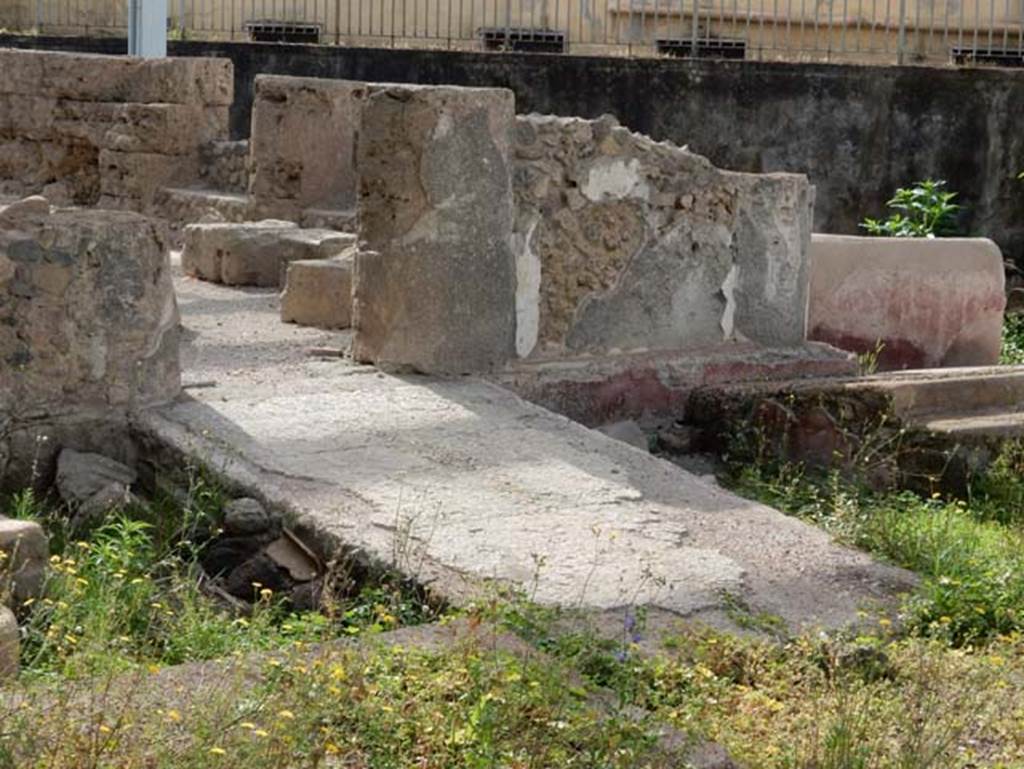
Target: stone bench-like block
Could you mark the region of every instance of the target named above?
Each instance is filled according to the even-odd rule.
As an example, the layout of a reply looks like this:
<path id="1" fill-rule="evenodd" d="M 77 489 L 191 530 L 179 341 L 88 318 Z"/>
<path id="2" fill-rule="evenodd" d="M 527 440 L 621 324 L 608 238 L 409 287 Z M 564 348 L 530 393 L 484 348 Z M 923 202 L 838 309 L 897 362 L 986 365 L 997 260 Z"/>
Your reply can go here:
<path id="1" fill-rule="evenodd" d="M 427 372 L 454 374 L 488 371 L 504 364 L 515 355 L 515 263 L 511 246 L 512 208 L 510 148 L 514 114 L 513 94 L 507 90 L 372 84 L 364 104 L 358 145 L 360 242 L 373 252 L 357 254 L 353 279 L 354 311 L 354 355 L 360 361 Z"/>
<path id="2" fill-rule="evenodd" d="M 948 238 L 934 239 L 862 237 L 816 234 L 812 236 L 808 326 L 808 338 L 861 354 L 879 350 L 878 365 L 882 370 L 985 365 L 998 363 L 1005 298 L 1003 258 L 997 245 L 984 238 Z"/>
<path id="3" fill-rule="evenodd" d="M 271 220 L 235 223 L 225 222 L 192 224 L 185 227 L 182 265 L 186 274 L 206 280 L 231 285 L 274 287 L 283 285 L 283 275 L 288 263 L 300 260 L 324 259 L 336 256 L 355 242 L 355 235 L 324 229 L 303 229 L 290 222 Z"/>
<path id="4" fill-rule="evenodd" d="M 324 260 L 304 260 L 291 262 L 288 266 L 286 281 L 281 303 L 281 319 L 285 322 L 293 322 L 301 325 L 329 329 L 349 328 L 351 324 L 352 294 L 352 271 L 355 254 L 354 249 L 340 257 Z"/>

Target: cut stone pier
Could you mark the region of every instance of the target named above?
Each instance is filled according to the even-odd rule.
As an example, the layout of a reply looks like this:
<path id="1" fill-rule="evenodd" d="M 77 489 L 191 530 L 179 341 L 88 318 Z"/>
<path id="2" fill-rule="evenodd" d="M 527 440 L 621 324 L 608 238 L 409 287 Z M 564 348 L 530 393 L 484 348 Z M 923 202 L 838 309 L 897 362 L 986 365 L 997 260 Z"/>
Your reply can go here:
<path id="1" fill-rule="evenodd" d="M 249 193 L 255 204 L 274 216 L 297 217 L 299 211 L 310 208 L 349 210 L 355 208 L 357 178 L 355 168 L 355 139 L 359 126 L 361 101 L 366 95 L 366 84 L 349 81 L 262 75 L 255 80 L 251 136 Z"/>
<path id="2" fill-rule="evenodd" d="M 337 258 L 324 260 L 306 260 L 291 262 L 288 267 L 285 288 L 281 298 L 281 321 L 328 329 L 350 328 L 351 324 L 352 286 L 352 272 L 355 253 L 353 248 L 351 252 Z"/>
<path id="3" fill-rule="evenodd" d="M 174 398 L 180 391 L 178 348 L 178 316 L 166 252 L 166 234 L 163 225 L 136 213 L 87 210 L 45 212 L 49 207 L 17 205 L 0 213 L 0 438 L 0 487 L 17 487 L 51 473 L 60 445 L 122 454 L 125 442 L 114 437 L 130 410 Z"/>
<path id="4" fill-rule="evenodd" d="M 184 228 L 185 245 L 182 257 L 183 268 L 187 274 L 206 280 L 233 285 L 271 287 L 283 285 L 283 275 L 289 262 L 300 260 L 324 259 L 336 256 L 355 243 L 355 235 L 324 229 L 304 229 L 291 222 L 272 220 L 264 220 L 259 222 L 190 224 Z"/>
<path id="5" fill-rule="evenodd" d="M 361 361 L 434 373 L 458 374 L 491 370 L 504 364 L 515 355 L 515 263 L 512 250 L 511 134 L 514 116 L 513 94 L 505 90 L 371 84 L 364 104 L 358 145 L 360 241 L 374 252 L 357 254 L 354 275 L 354 356 Z"/>

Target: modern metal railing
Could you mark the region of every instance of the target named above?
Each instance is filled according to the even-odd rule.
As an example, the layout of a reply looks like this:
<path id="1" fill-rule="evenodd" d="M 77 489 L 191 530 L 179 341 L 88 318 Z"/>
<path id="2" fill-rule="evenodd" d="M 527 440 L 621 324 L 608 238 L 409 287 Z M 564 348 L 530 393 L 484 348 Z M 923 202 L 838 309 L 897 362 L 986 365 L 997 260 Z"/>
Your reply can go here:
<path id="1" fill-rule="evenodd" d="M 167 0 L 170 38 L 248 39 L 352 45 L 578 53 L 881 63 L 938 63 L 1024 66 L 1024 0 Z M 126 0 L 0 0 L 0 28 L 44 34 L 125 34 Z"/>

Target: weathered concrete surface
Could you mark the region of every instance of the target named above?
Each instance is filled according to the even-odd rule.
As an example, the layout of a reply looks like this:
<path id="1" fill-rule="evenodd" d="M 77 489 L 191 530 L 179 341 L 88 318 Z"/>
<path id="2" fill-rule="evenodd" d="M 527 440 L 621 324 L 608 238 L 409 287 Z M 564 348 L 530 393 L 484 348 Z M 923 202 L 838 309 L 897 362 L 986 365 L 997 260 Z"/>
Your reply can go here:
<path id="1" fill-rule="evenodd" d="M 187 381 L 216 380 L 216 386 L 142 416 L 137 428 L 149 441 L 177 447 L 199 458 L 267 503 L 298 515 L 303 525 L 339 539 L 378 561 L 392 562 L 456 600 L 478 594 L 484 580 L 517 584 L 542 601 L 597 608 L 645 603 L 681 614 L 700 614 L 723 607 L 722 591 L 732 592 L 756 609 L 776 613 L 793 626 L 839 625 L 856 620 L 856 608 L 875 599 L 885 600 L 910 584 L 907 573 L 874 563 L 868 556 L 838 546 L 823 532 L 763 506 L 742 500 L 669 464 L 525 402 L 497 386 L 478 381 L 389 376 L 374 369 L 305 355 L 302 347 L 342 345 L 347 337 L 278 323 L 274 296 L 261 292 L 239 292 L 211 284 L 188 282 L 178 285 L 186 332 Z M 239 323 L 223 324 L 225 311 L 238 307 Z"/>
<path id="2" fill-rule="evenodd" d="M 356 138 L 361 120 L 361 104 L 367 93 L 365 84 L 347 81 L 271 76 L 261 76 L 256 79 L 252 118 L 249 192 L 258 205 L 265 207 L 268 215 L 292 218 L 299 210 L 311 207 L 344 209 L 354 209 L 356 204 L 357 175 L 355 169 Z"/>
<path id="3" fill-rule="evenodd" d="M 79 55 L 0 49 L 0 174 L 0 191 L 15 194 L 45 193 L 54 203 L 100 204 L 108 208 L 147 209 L 158 191 L 164 185 L 190 182 L 198 177 L 198 147 L 208 142 L 228 137 L 228 108 L 233 98 L 232 66 L 228 60 L 178 59 L 143 60 L 124 57 Z"/>
<path id="4" fill-rule="evenodd" d="M 596 120 L 530 115 L 517 118 L 515 150 L 518 354 L 542 357 L 701 347 L 740 340 L 771 346 L 800 345 L 805 339 L 807 255 L 814 193 L 804 176 L 783 174 L 761 176 L 716 170 L 706 159 L 666 142 L 659 143 L 621 126 L 609 116 Z"/>
<path id="5" fill-rule="evenodd" d="M 300 228 L 292 222 L 273 220 L 237 223 L 223 222 L 189 224 L 184 229 L 184 246 L 182 261 L 185 273 L 202 279 L 232 285 L 269 287 L 282 285 L 284 272 L 290 262 L 298 260 L 325 259 L 336 256 L 356 241 L 353 235 L 332 230 Z"/>
<path id="6" fill-rule="evenodd" d="M 511 177 L 511 146 L 514 106 L 511 92 L 496 89 L 428 88 L 382 84 L 367 86 L 358 145 L 360 242 L 373 251 L 357 254 L 353 282 L 354 357 L 380 365 L 410 367 L 421 372 L 457 374 L 486 371 L 500 366 L 515 355 L 515 267 L 511 244 L 513 208 Z"/>
<path id="7" fill-rule="evenodd" d="M 351 324 L 352 294 L 352 271 L 356 252 L 354 248 L 334 259 L 291 262 L 288 266 L 285 287 L 281 297 L 281 321 L 329 329 L 349 328 Z"/>
<path id="8" fill-rule="evenodd" d="M 1005 303 L 1003 259 L 998 247 L 991 240 L 954 238 L 930 239 L 856 237 L 815 234 L 812 239 L 809 306 L 808 337 L 859 353 L 873 352 L 881 344 L 878 362 L 881 369 L 925 368 L 988 365 L 998 363 Z"/>
<path id="9" fill-rule="evenodd" d="M 172 399 L 180 390 L 178 359 L 178 317 L 167 258 L 165 231 L 161 224 L 135 213 L 69 209 L 48 214 L 30 213 L 13 222 L 0 213 L 11 229 L 0 230 L 0 451 L 0 487 L 11 478 L 24 481 L 38 469 L 43 473 L 62 443 L 86 449 L 96 443 L 118 443 L 109 439 L 130 409 Z"/>

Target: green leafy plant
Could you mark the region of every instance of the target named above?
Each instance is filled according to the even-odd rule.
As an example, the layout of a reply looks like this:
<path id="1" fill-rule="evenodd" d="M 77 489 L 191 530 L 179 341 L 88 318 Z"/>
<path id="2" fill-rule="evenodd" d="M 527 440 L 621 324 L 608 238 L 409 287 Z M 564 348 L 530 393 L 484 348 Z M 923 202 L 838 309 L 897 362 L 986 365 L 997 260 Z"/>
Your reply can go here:
<path id="1" fill-rule="evenodd" d="M 885 220 L 867 218 L 859 225 L 870 234 L 876 236 L 930 238 L 958 235 L 956 216 L 962 207 L 953 202 L 957 194 L 945 190 L 945 180 L 923 180 L 908 188 L 899 188 L 886 205 L 895 211 Z"/>

